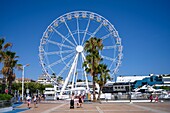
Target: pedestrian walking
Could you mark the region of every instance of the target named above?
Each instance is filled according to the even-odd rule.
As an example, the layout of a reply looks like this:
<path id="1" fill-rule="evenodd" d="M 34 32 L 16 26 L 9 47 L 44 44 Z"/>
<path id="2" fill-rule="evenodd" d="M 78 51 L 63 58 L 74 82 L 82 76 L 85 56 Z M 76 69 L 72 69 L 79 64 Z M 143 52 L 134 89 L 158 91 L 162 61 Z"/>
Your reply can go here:
<path id="1" fill-rule="evenodd" d="M 81 108 L 82 107 L 83 99 L 80 93 L 77 105 L 78 109 L 80 107 Z"/>
<path id="2" fill-rule="evenodd" d="M 158 102 L 158 95 L 156 95 L 155 100 L 155 102 Z"/>
<path id="3" fill-rule="evenodd" d="M 27 99 L 27 105 L 29 109 L 30 107 L 31 99 L 32 98 L 28 95 L 26 99 Z"/>
<path id="4" fill-rule="evenodd" d="M 74 109 L 74 99 L 75 97 L 73 92 L 71 97 L 70 104 L 70 109 Z"/>
<path id="5" fill-rule="evenodd" d="M 38 107 L 36 106 L 37 102 L 37 100 L 36 96 L 35 94 L 33 100 L 34 104 L 34 108 Z"/>
<path id="6" fill-rule="evenodd" d="M 151 103 L 153 100 L 153 95 L 151 94 L 149 98 Z"/>

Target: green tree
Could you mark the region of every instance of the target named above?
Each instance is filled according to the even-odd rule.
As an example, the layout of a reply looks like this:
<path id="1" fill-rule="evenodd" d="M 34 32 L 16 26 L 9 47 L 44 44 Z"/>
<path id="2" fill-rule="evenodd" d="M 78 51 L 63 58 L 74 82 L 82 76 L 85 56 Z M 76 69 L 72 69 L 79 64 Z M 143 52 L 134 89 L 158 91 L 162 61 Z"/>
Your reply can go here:
<path id="1" fill-rule="evenodd" d="M 59 76 L 57 78 L 57 83 L 61 83 L 63 81 L 63 77 Z"/>
<path id="2" fill-rule="evenodd" d="M 86 57 L 86 61 L 84 61 L 83 66 L 84 68 L 85 66 L 85 71 L 91 75 L 93 79 L 93 101 L 96 101 L 95 90 L 95 85 L 96 81 L 95 81 L 98 74 L 98 68 L 99 64 L 102 59 L 100 55 L 99 56 L 99 51 L 103 49 L 102 39 L 97 38 L 95 37 L 91 37 L 90 39 L 86 41 L 84 49 L 86 52 L 87 53 Z"/>
<path id="3" fill-rule="evenodd" d="M 43 94 L 43 92 L 45 89 L 45 85 L 41 84 L 40 83 L 38 90 L 39 88 L 40 93 Z"/>
<path id="4" fill-rule="evenodd" d="M 44 85 L 36 82 L 31 82 L 26 84 L 28 84 L 28 87 L 27 87 L 30 91 L 31 94 L 36 93 L 37 93 L 37 90 L 39 90 L 39 93 L 43 94 L 43 90 L 44 91 L 46 87 L 54 87 L 50 84 L 48 85 Z M 26 86 L 26 85 L 25 84 L 25 86 Z"/>
<path id="5" fill-rule="evenodd" d="M 97 83 L 98 83 L 100 88 L 99 91 L 98 100 L 100 100 L 100 98 L 101 92 L 104 86 L 108 80 L 111 80 L 110 73 L 109 75 L 110 70 L 107 69 L 107 65 L 105 64 L 99 64 L 99 68 L 98 66 L 99 70 L 98 68 L 100 76 L 98 76 L 98 78 Z"/>
<path id="6" fill-rule="evenodd" d="M 2 84 L 0 84 L 0 91 L 2 91 Z"/>
<path id="7" fill-rule="evenodd" d="M 11 88 L 14 93 L 16 93 L 14 92 L 22 89 L 22 85 L 23 84 L 14 82 L 13 81 L 12 86 Z"/>

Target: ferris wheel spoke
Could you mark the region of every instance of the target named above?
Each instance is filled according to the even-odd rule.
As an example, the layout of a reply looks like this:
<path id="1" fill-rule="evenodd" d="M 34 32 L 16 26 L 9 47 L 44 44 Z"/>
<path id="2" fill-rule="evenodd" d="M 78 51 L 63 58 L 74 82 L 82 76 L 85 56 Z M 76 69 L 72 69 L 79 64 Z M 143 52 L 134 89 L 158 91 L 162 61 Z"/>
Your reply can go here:
<path id="1" fill-rule="evenodd" d="M 44 67 L 47 71 L 49 74 L 48 70 L 51 70 L 53 74 L 54 72 L 51 67 L 45 66 L 47 67 Z M 49 77 L 50 77 L 50 76 L 49 75 Z"/>
<path id="2" fill-rule="evenodd" d="M 70 53 L 76 50 L 66 50 L 64 51 L 59 51 L 49 52 L 45 52 L 46 55 L 50 55 L 59 54 L 63 53 L 62 54 L 66 53 Z"/>
<path id="3" fill-rule="evenodd" d="M 101 55 L 101 57 L 107 60 L 114 61 L 116 60 L 113 58 Z"/>
<path id="4" fill-rule="evenodd" d="M 115 46 L 104 46 L 103 49 L 115 49 L 117 47 Z"/>
<path id="5" fill-rule="evenodd" d="M 79 26 L 79 22 L 77 17 L 77 30 L 78 34 L 77 32 L 78 36 L 78 42 L 80 46 L 80 37 Z"/>
<path id="6" fill-rule="evenodd" d="M 104 40 L 109 37 L 112 33 L 110 33 L 106 35 L 100 38 L 103 40 Z"/>
<path id="7" fill-rule="evenodd" d="M 64 22 L 70 34 L 74 41 L 76 45 L 78 45 L 77 42 L 74 37 L 71 31 L 66 22 L 65 20 Z"/>
<path id="8" fill-rule="evenodd" d="M 70 49 L 74 49 L 75 48 L 68 45 L 66 45 L 62 43 L 55 42 L 55 41 L 48 40 L 46 41 L 52 44 L 54 44 L 61 47 L 65 47 Z"/>
<path id="9" fill-rule="evenodd" d="M 71 44 L 71 45 L 76 46 L 75 44 L 74 44 L 64 36 L 58 31 L 54 28 L 52 27 L 55 32 L 59 35 L 65 40 Z"/>
<path id="10" fill-rule="evenodd" d="M 54 67 L 52 66 L 56 65 L 69 58 L 75 54 L 75 53 L 75 52 L 68 55 L 63 58 L 62 58 L 59 60 L 47 66 L 50 67 Z"/>
<path id="11" fill-rule="evenodd" d="M 71 59 L 66 65 L 60 72 L 58 75 L 59 76 L 61 76 L 66 69 L 67 69 L 75 57 L 77 55 L 75 54 L 76 55 L 72 58 Z"/>
<path id="12" fill-rule="evenodd" d="M 85 31 L 82 41 L 82 44 L 80 45 L 83 45 L 87 32 L 90 24 L 90 18 L 89 18 Z"/>
<path id="13" fill-rule="evenodd" d="M 99 31 L 103 24 L 101 23 L 95 31 L 94 31 L 90 37 L 90 38 L 95 36 L 95 34 Z"/>
<path id="14" fill-rule="evenodd" d="M 81 54 L 85 62 L 86 59 L 83 51 Z"/>
<path id="15" fill-rule="evenodd" d="M 85 67 L 83 67 L 83 70 L 86 82 L 87 90 L 89 90 L 88 80 L 86 70 L 85 72 Z M 81 53 L 82 57 L 82 62 L 86 61 L 86 59 L 84 53 Z M 83 74 L 83 73 L 82 72 L 82 74 Z"/>
<path id="16" fill-rule="evenodd" d="M 48 55 L 44 55 L 46 59 L 47 63 L 48 64 L 49 64 L 49 60 L 47 56 Z M 47 68 L 49 68 L 48 65 L 47 65 L 44 63 Z"/>
<path id="17" fill-rule="evenodd" d="M 52 73 L 55 73 L 51 67 L 48 68 L 50 69 Z"/>
<path id="18" fill-rule="evenodd" d="M 72 88 L 74 88 L 74 83 L 78 81 L 76 80 L 75 82 L 75 78 L 77 69 L 77 66 L 78 56 L 76 60 L 75 58 L 75 62 L 73 72 L 72 84 Z M 78 53 L 78 55 L 79 55 L 79 54 Z"/>
<path id="19" fill-rule="evenodd" d="M 109 67 L 109 69 L 110 71 L 114 63 L 114 60 Z"/>

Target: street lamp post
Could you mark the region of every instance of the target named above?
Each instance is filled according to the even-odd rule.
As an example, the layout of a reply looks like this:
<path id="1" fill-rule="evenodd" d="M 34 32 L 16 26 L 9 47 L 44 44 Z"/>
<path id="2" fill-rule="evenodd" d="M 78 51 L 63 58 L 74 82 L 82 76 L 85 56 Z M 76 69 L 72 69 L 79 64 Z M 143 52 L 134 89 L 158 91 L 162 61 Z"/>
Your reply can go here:
<path id="1" fill-rule="evenodd" d="M 131 88 L 130 81 L 132 80 L 129 80 L 129 98 L 131 104 Z"/>
<path id="2" fill-rule="evenodd" d="M 24 95 L 23 97 L 24 94 L 24 68 L 30 65 L 28 64 L 24 65 L 22 67 L 22 102 L 23 100 Z"/>

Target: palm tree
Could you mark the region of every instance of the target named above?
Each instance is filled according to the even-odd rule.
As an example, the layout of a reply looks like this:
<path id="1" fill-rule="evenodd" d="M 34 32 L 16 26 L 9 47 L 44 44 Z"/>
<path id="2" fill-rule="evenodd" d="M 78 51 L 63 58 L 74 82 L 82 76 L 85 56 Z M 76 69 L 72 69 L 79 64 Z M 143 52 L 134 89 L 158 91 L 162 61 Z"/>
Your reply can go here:
<path id="1" fill-rule="evenodd" d="M 98 78 L 97 83 L 98 83 L 100 87 L 99 91 L 98 100 L 100 100 L 101 90 L 102 92 L 103 87 L 109 79 L 110 80 L 111 80 L 110 73 L 109 75 L 110 70 L 107 69 L 107 65 L 105 64 L 99 64 L 99 68 L 98 66 L 99 70 L 98 68 L 100 76 Z"/>
<path id="2" fill-rule="evenodd" d="M 17 57 L 15 52 L 8 51 L 6 51 L 2 53 L 1 54 L 3 61 L 3 67 L 1 71 L 4 76 L 6 79 L 6 84 L 8 81 L 8 90 L 10 95 L 11 91 L 12 81 L 14 81 L 16 76 L 14 72 L 14 68 L 16 68 L 16 67 L 21 65 L 16 63 L 19 61 L 17 60 L 18 56 Z"/>
<path id="3" fill-rule="evenodd" d="M 91 75 L 93 79 L 93 101 L 96 101 L 95 92 L 95 85 L 96 81 L 95 81 L 98 74 L 98 68 L 99 64 L 102 59 L 100 55 L 99 56 L 99 51 L 103 49 L 102 39 L 96 38 L 97 37 L 92 37 L 87 41 L 86 41 L 84 49 L 85 50 L 87 54 L 86 57 L 86 61 L 84 61 L 83 66 L 84 68 L 85 66 L 85 71 Z"/>
<path id="4" fill-rule="evenodd" d="M 4 38 L 0 38 L 0 62 L 1 64 L 4 60 L 2 56 L 3 53 L 10 49 L 11 49 L 12 45 L 12 44 L 8 42 L 9 43 L 5 43 L 4 44 L 5 40 Z M 5 93 L 6 82 L 6 78 L 4 77 L 3 76 L 3 81 L 1 93 Z M 2 72 L 1 73 L 2 75 Z"/>
<path id="5" fill-rule="evenodd" d="M 0 51 L 4 51 L 10 49 L 11 46 L 12 48 L 12 44 L 8 42 L 9 43 L 4 44 L 5 40 L 4 38 L 0 38 Z"/>
<path id="6" fill-rule="evenodd" d="M 4 44 L 5 40 L 4 38 L 0 38 L 0 62 L 1 64 L 4 59 L 2 57 L 2 53 L 7 51 L 7 50 L 11 49 L 12 45 L 12 44 L 8 42 L 9 43 Z"/>

